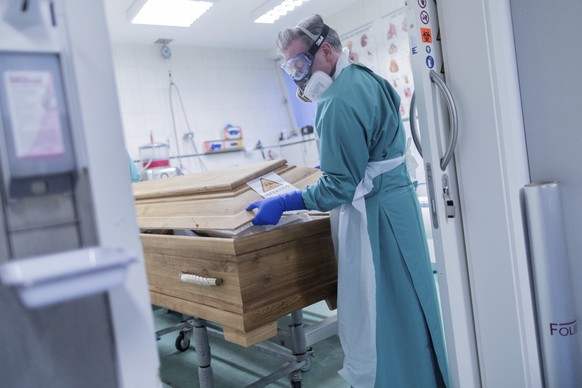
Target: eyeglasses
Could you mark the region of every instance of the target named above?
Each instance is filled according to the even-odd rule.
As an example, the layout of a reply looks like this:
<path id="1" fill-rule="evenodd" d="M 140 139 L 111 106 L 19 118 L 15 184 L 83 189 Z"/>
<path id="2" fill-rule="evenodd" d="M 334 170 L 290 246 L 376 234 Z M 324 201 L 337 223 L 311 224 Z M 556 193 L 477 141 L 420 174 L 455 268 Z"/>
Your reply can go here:
<path id="1" fill-rule="evenodd" d="M 283 63 L 280 67 L 295 81 L 300 81 L 306 78 L 310 74 L 313 64 L 313 60 L 315 55 L 328 35 L 329 29 L 328 25 L 324 25 L 321 32 L 307 52 L 302 53 L 290 58 Z"/>

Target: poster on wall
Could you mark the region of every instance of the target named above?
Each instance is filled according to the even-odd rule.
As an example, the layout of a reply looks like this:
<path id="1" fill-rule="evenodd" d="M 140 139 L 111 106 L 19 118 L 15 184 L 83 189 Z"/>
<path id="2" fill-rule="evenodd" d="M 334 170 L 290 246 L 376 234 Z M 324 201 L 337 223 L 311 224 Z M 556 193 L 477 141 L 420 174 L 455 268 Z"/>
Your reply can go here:
<path id="1" fill-rule="evenodd" d="M 389 81 L 398 93 L 401 99 L 400 112 L 405 126 L 407 141 L 406 161 L 411 178 L 418 181 L 417 193 L 421 197 L 425 196 L 425 180 L 423 168 L 419 168 L 422 164 L 422 159 L 412 142 L 412 137 L 410 129 L 410 105 L 414 88 L 410 48 L 406 16 L 406 7 L 402 7 L 380 18 L 379 27 L 382 32 L 378 47 L 382 52 L 382 58 L 386 58 L 381 64 L 379 70 L 380 74 Z"/>
<path id="2" fill-rule="evenodd" d="M 406 8 L 404 7 L 381 18 L 381 28 L 384 33 L 379 48 L 387 54 L 387 62 L 382 64 L 379 70 L 384 77 L 389 81 L 399 94 L 401 98 L 401 104 L 400 109 L 402 118 L 409 117 L 409 108 L 414 86 L 413 85 L 412 70 L 410 56 L 410 51 L 406 18 Z"/>
<path id="3" fill-rule="evenodd" d="M 343 35 L 340 38 L 342 44 L 350 50 L 350 58 L 352 62 L 360 63 L 375 71 L 377 70 L 376 46 L 372 29 L 372 25 L 368 25 Z"/>

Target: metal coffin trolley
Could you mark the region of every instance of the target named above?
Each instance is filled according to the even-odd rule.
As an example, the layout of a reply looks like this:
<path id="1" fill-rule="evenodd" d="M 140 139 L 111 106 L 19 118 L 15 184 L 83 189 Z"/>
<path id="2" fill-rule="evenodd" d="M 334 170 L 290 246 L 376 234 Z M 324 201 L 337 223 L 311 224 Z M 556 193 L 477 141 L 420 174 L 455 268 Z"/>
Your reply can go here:
<path id="1" fill-rule="evenodd" d="M 207 334 L 217 334 L 217 330 L 206 325 L 207 320 L 223 327 L 219 333 L 228 341 L 246 347 L 255 346 L 266 352 L 281 352 L 274 343 L 263 341 L 277 337 L 290 345 L 289 360 L 281 369 L 251 385 L 255 387 L 265 386 L 288 374 L 294 386 L 301 387 L 301 371 L 310 368 L 309 345 L 338 332 L 336 318 L 332 317 L 313 327 L 303 327 L 301 309 L 325 299 L 330 309 L 336 309 L 337 269 L 328 216 L 313 216 L 307 221 L 295 222 L 273 229 L 262 227 L 249 227 L 254 214 L 245 211 L 246 205 L 262 197 L 247 182 L 259 182 L 266 192 L 288 183 L 299 189 L 315 182 L 321 175 L 317 169 L 287 165 L 284 159 L 154 181 L 135 183 L 133 188 L 147 271 L 152 304 L 192 317 L 178 326 L 159 331 L 158 335 L 181 329 L 175 345 L 181 351 L 189 347 L 190 333 L 194 331 L 201 387 L 213 387 Z M 286 331 L 277 327 L 277 319 L 292 314 L 292 323 Z"/>

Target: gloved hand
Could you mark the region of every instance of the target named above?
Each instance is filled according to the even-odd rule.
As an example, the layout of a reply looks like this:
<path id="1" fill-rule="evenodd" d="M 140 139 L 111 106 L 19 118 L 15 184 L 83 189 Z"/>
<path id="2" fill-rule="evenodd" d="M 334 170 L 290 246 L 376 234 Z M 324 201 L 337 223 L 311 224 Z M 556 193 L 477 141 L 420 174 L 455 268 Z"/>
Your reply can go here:
<path id="1" fill-rule="evenodd" d="M 245 210 L 250 211 L 256 208 L 259 209 L 255 217 L 252 221 L 253 225 L 276 225 L 279 221 L 284 211 L 305 209 L 302 197 L 302 191 L 296 191 L 284 194 L 251 203 Z"/>

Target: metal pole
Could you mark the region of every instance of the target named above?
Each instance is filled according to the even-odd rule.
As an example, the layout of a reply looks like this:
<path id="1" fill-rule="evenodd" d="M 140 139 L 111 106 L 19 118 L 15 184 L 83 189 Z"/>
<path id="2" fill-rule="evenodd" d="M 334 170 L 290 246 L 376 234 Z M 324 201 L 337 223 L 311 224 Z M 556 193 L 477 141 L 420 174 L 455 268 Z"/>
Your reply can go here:
<path id="1" fill-rule="evenodd" d="M 194 324 L 194 337 L 198 366 L 200 388 L 214 388 L 213 373 L 211 363 L 211 354 L 208 335 L 206 325 L 206 321 L 202 319 L 193 318 Z"/>
<path id="2" fill-rule="evenodd" d="M 292 313 L 292 322 L 289 326 L 291 335 L 293 356 L 294 355 L 297 363 L 306 362 L 307 364 L 308 358 L 305 333 L 305 328 L 303 324 L 303 317 L 302 310 L 299 310 Z M 301 386 L 302 377 L 301 368 L 298 368 L 290 374 L 290 379 L 293 387 Z M 307 370 L 310 367 L 306 364 Z"/>

